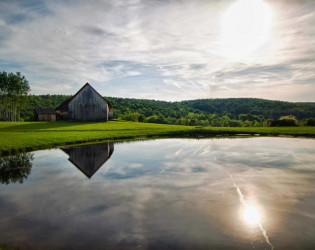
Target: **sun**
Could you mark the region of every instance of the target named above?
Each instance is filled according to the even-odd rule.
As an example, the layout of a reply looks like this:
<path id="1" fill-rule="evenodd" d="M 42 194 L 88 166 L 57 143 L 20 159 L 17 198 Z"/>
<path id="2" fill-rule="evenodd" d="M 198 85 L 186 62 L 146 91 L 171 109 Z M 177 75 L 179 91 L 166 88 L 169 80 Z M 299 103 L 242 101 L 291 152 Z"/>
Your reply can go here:
<path id="1" fill-rule="evenodd" d="M 246 222 L 252 225 L 260 223 L 261 217 L 260 213 L 256 207 L 250 205 L 246 207 L 245 208 L 243 212 L 243 217 Z"/>
<path id="2" fill-rule="evenodd" d="M 262 0 L 238 0 L 228 8 L 222 17 L 221 28 L 221 37 L 220 42 L 222 46 L 222 54 L 232 60 L 242 60 L 249 56 L 249 54 L 268 40 L 272 19 L 272 13 L 270 7 Z"/>

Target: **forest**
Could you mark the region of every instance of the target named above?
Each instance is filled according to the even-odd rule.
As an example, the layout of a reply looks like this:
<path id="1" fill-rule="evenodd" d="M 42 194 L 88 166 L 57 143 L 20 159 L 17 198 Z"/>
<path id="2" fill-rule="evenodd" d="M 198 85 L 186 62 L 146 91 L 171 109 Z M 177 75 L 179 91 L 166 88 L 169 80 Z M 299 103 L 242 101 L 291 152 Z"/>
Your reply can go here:
<path id="1" fill-rule="evenodd" d="M 251 127 L 274 126 L 315 126 L 315 102 L 308 102 L 298 103 L 251 98 L 202 99 L 173 102 L 140 99 L 136 99 L 112 97 L 104 97 L 107 102 L 114 108 L 114 119 L 138 122 L 166 124 L 184 125 L 204 127 L 208 126 L 217 127 Z M 5 121 L 34 121 L 34 110 L 37 108 L 55 108 L 65 100 L 71 97 L 66 95 L 28 95 L 30 89 L 28 81 L 19 72 L 15 73 L 0 72 L 0 120 Z"/>
<path id="2" fill-rule="evenodd" d="M 8 121 L 21 121 L 21 110 L 26 108 L 27 104 L 27 96 L 30 90 L 29 84 L 25 77 L 18 72 L 16 74 L 3 71 L 0 74 L 0 119 Z"/>
<path id="3" fill-rule="evenodd" d="M 280 126 L 315 125 L 315 103 L 298 103 L 251 98 L 204 99 L 176 102 L 171 102 L 141 99 L 137 99 L 110 97 L 104 97 L 106 101 L 114 107 L 114 115 L 115 119 L 139 122 L 201 126 L 230 127 L 247 127 L 270 126 Z M 34 120 L 34 109 L 40 107 L 55 108 L 66 99 L 72 97 L 65 95 L 29 95 L 27 98 L 27 103 L 21 111 L 21 117 L 26 121 L 30 121 Z"/>

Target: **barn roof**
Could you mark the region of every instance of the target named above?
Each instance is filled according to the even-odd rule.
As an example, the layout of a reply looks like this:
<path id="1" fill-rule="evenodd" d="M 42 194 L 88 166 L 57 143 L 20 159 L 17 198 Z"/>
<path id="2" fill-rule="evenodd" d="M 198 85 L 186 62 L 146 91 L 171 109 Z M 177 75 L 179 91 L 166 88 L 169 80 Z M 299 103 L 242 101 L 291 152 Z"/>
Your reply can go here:
<path id="1" fill-rule="evenodd" d="M 109 159 L 113 153 L 114 149 L 114 143 L 99 143 L 97 144 L 91 144 L 71 147 L 61 148 L 65 153 L 69 155 L 69 161 L 79 169 L 86 177 L 91 178 L 105 163 Z"/>
<path id="2" fill-rule="evenodd" d="M 97 94 L 98 95 L 111 107 L 111 104 L 100 95 L 91 85 L 87 82 L 75 95 L 68 99 L 67 99 L 59 105 L 56 109 L 57 110 L 68 110 L 68 106 L 69 102 L 73 100 L 83 89 L 87 86 L 91 87 Z"/>
<path id="3" fill-rule="evenodd" d="M 40 114 L 56 114 L 56 111 L 54 109 L 50 108 L 36 108 L 35 111 L 35 113 Z"/>
<path id="4" fill-rule="evenodd" d="M 68 110 L 68 104 L 71 99 L 72 98 L 69 98 L 67 99 L 60 104 L 56 109 L 57 110 Z"/>

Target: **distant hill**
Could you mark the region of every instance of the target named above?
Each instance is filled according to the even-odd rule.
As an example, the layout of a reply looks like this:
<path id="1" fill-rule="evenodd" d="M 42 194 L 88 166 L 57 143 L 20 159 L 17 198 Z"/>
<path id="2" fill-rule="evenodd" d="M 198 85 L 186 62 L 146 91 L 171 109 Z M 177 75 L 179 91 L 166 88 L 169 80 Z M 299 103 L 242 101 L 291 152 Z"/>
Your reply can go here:
<path id="1" fill-rule="evenodd" d="M 116 110 L 122 111 L 123 114 L 127 111 L 138 112 L 144 109 L 152 109 L 152 112 L 156 114 L 155 110 L 164 111 L 172 113 L 172 111 L 177 111 L 184 109 L 188 112 L 193 112 L 211 114 L 215 114 L 226 115 L 231 114 L 235 116 L 242 114 L 262 115 L 267 119 L 275 119 L 285 115 L 293 115 L 300 119 L 315 117 L 315 102 L 296 103 L 290 102 L 278 101 L 254 98 L 237 98 L 215 99 L 203 99 L 175 102 L 158 101 L 138 99 L 118 98 L 106 97 L 106 99 L 112 103 Z"/>
<path id="2" fill-rule="evenodd" d="M 200 110 L 204 112 L 211 113 L 223 114 L 228 113 L 235 115 L 245 114 L 262 115 L 267 119 L 277 119 L 281 116 L 288 115 L 293 115 L 300 119 L 312 117 L 315 117 L 315 103 L 313 102 L 298 103 L 279 101 L 270 100 L 253 98 L 229 98 L 225 99 L 204 99 L 188 101 L 184 101 L 180 102 L 184 105 Z"/>
<path id="3" fill-rule="evenodd" d="M 296 116 L 298 120 L 315 117 L 315 102 L 310 102 L 304 103 L 300 102 L 298 103 L 251 98 L 237 98 L 215 99 L 203 99 L 175 102 L 157 101 L 153 100 L 124 98 L 108 97 L 104 97 L 114 108 L 115 117 L 129 120 L 150 122 L 176 124 L 222 126 L 244 126 L 246 121 L 248 126 L 252 125 L 265 126 L 268 119 L 277 119 L 282 116 L 291 115 Z M 28 101 L 28 105 L 22 112 L 22 116 L 27 120 L 33 120 L 33 109 L 40 107 L 55 108 L 62 102 L 71 96 L 59 95 L 30 95 Z"/>

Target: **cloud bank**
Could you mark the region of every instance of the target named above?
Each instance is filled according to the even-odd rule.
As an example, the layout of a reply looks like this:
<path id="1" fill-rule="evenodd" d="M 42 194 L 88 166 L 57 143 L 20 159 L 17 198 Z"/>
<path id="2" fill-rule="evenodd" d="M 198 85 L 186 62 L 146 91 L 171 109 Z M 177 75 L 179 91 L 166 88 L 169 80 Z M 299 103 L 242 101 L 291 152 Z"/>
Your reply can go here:
<path id="1" fill-rule="evenodd" d="M 97 1 L 0 1 L 0 69 L 14 72 L 19 71 L 29 79 L 33 94 L 73 94 L 86 82 L 90 82 L 102 95 L 169 100 L 173 101 L 186 99 L 228 97 L 254 97 L 295 101 L 315 101 L 315 48 L 315 7 L 312 1 L 265 1 L 272 11 L 272 20 L 268 40 L 248 55 L 232 60 L 223 52 L 229 50 L 221 40 L 222 26 L 221 18 L 234 1 L 230 0 L 218 1 L 192 0 L 170 1 L 111 0 Z"/>

